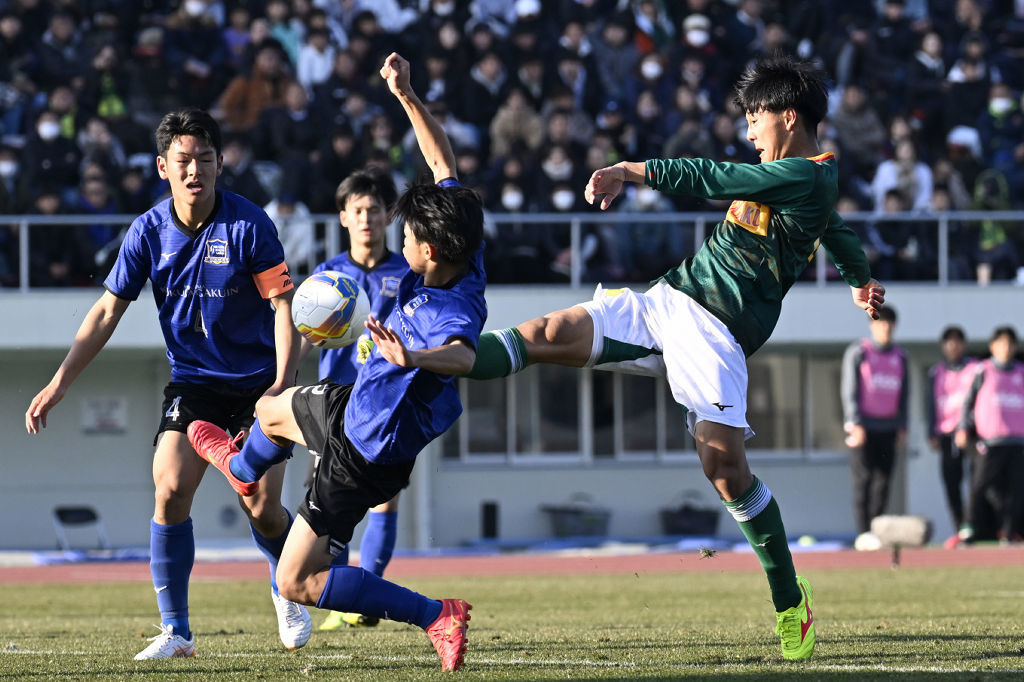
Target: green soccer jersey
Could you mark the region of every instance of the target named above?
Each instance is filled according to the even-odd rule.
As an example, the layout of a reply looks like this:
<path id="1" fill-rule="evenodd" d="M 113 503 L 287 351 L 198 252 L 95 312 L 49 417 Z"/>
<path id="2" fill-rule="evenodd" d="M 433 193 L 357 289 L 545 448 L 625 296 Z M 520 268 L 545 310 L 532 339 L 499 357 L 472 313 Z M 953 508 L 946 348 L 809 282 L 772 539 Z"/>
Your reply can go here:
<path id="1" fill-rule="evenodd" d="M 837 196 L 837 167 L 832 153 L 826 153 L 812 158 L 794 157 L 758 164 L 720 163 L 705 159 L 648 160 L 645 166 L 645 183 L 653 188 L 668 193 L 693 195 L 716 200 L 732 200 L 724 220 L 717 224 L 699 251 L 659 279 L 688 294 L 728 327 L 748 357 L 770 337 L 778 319 L 783 298 L 822 243 L 846 282 L 853 286 L 864 286 L 871 276 L 859 239 L 833 209 Z"/>

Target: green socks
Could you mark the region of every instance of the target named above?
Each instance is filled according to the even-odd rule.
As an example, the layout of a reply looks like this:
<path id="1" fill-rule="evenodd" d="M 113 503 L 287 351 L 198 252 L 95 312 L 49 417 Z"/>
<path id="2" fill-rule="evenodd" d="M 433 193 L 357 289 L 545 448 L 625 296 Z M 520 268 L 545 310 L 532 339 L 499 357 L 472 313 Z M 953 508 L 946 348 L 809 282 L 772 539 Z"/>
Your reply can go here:
<path id="1" fill-rule="evenodd" d="M 737 521 L 740 528 L 754 551 L 766 573 L 776 611 L 780 612 L 799 604 L 801 595 L 796 579 L 795 567 L 789 549 L 780 510 L 769 489 L 756 476 L 750 489 L 734 502 L 722 502 Z"/>
<path id="2" fill-rule="evenodd" d="M 515 328 L 509 328 L 481 334 L 478 341 L 474 366 L 465 377 L 484 380 L 504 377 L 524 369 L 528 362 L 525 343 L 519 331 Z"/>

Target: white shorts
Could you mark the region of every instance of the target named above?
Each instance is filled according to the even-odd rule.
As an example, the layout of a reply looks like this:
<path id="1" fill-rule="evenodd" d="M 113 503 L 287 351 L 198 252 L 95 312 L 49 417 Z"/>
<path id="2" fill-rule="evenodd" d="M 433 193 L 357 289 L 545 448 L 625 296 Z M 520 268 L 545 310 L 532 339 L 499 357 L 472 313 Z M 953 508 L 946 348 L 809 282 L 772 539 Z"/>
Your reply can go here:
<path id="1" fill-rule="evenodd" d="M 666 378 L 675 400 L 687 409 L 688 428 L 693 433 L 696 423 L 704 420 L 745 429 L 745 438 L 754 436 L 746 420 L 746 401 L 748 378 L 745 354 L 724 324 L 687 295 L 663 282 L 659 282 L 645 292 L 638 293 L 628 289 L 605 290 L 598 284 L 593 300 L 582 304 L 594 322 L 594 340 L 590 358 L 586 366 L 598 369 Z M 596 364 L 607 343 L 613 356 L 626 359 Z"/>

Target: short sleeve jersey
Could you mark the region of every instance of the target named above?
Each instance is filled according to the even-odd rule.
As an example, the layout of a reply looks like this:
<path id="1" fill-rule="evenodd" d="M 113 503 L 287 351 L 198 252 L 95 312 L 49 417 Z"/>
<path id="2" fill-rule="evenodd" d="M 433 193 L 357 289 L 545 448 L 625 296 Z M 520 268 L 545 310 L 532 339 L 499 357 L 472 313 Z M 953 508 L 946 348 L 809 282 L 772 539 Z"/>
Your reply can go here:
<path id="1" fill-rule="evenodd" d="M 339 271 L 354 279 L 366 293 L 370 303 L 370 309 L 375 319 L 382 320 L 387 319 L 397 299 L 400 283 L 410 268 L 402 255 L 388 252 L 383 260 L 370 270 L 352 261 L 347 251 L 320 264 L 314 272 L 328 270 Z M 361 357 L 358 349 L 365 346 L 364 340 L 368 340 L 370 334 L 365 331 L 357 342 L 342 348 L 321 350 L 319 360 L 319 376 L 321 380 L 328 379 L 337 384 L 351 384 L 355 382 L 356 375 L 367 359 L 365 355 Z"/>
<path id="2" fill-rule="evenodd" d="M 263 210 L 237 194 L 218 190 L 213 215 L 208 224 L 196 233 L 187 230 L 174 215 L 171 199 L 162 202 L 132 222 L 104 287 L 118 298 L 136 300 L 146 281 L 150 279 L 174 381 L 197 383 L 230 382 L 237 387 L 252 388 L 273 379 L 276 372 L 274 310 L 268 299 L 293 288 L 275 226 Z"/>
<path id="3" fill-rule="evenodd" d="M 812 158 L 794 157 L 759 164 L 721 163 L 703 159 L 648 160 L 645 167 L 645 183 L 664 192 L 732 200 L 724 220 L 717 224 L 700 250 L 659 279 L 684 292 L 726 324 L 748 357 L 768 339 L 780 316 L 782 299 L 813 257 L 820 243 L 824 243 L 850 286 L 863 286 L 871 275 L 857 235 L 844 225 L 833 209 L 838 194 L 836 161 L 830 152 Z"/>
<path id="4" fill-rule="evenodd" d="M 411 460 L 431 441 L 450 427 L 462 412 L 456 376 L 439 374 L 416 368 L 399 367 L 388 362 L 375 347 L 357 378 L 345 410 L 344 427 L 346 436 L 368 461 L 385 464 Z M 409 271 L 403 278 L 395 305 L 383 324 L 399 333 L 408 349 L 417 350 L 441 346 L 455 339 L 461 339 L 475 348 L 487 314 L 484 295 L 486 282 L 482 245 L 469 260 L 467 271 L 444 288 L 424 286 L 422 275 Z"/>

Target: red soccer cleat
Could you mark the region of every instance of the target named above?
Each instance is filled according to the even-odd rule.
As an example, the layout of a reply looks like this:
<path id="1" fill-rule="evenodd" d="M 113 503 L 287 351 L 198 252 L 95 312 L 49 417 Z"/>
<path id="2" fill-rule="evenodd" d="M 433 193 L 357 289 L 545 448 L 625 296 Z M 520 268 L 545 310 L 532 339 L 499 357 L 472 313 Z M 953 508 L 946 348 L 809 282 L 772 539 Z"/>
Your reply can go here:
<path id="1" fill-rule="evenodd" d="M 441 659 L 443 671 L 456 671 L 462 666 L 468 642 L 468 622 L 471 618 L 469 611 L 473 606 L 463 599 L 441 599 L 442 610 L 438 618 L 428 627 L 426 631 Z"/>
<path id="2" fill-rule="evenodd" d="M 233 475 L 230 469 L 230 461 L 239 451 L 237 444 L 245 433 L 241 432 L 233 439 L 221 428 L 209 422 L 198 420 L 190 423 L 186 430 L 190 442 L 198 455 L 213 465 L 225 475 L 230 485 L 239 495 L 248 496 L 254 495 L 259 486 L 259 482 L 243 482 Z"/>

